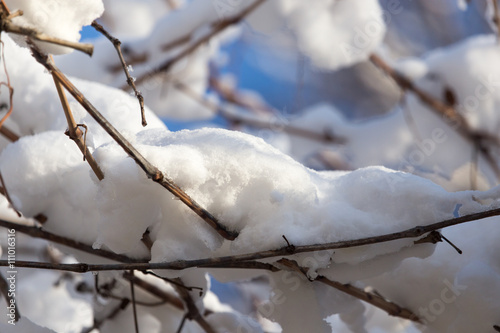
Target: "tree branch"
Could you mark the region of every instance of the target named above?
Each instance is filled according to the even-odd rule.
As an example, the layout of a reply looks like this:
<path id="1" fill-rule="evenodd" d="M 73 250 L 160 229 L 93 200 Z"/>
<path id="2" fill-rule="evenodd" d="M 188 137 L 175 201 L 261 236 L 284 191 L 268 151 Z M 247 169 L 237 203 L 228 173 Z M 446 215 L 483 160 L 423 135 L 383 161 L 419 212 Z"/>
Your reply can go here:
<path id="1" fill-rule="evenodd" d="M 134 270 L 163 269 L 181 270 L 194 267 L 227 268 L 247 268 L 246 265 L 250 268 L 259 269 L 270 269 L 265 263 L 252 262 L 255 260 L 283 256 L 288 256 L 299 253 L 336 249 L 348 248 L 366 245 L 381 243 L 404 238 L 416 238 L 432 231 L 464 223 L 500 215 L 500 208 L 499 208 L 442 221 L 424 226 L 418 226 L 399 232 L 364 238 L 320 244 L 297 246 L 293 246 L 293 248 L 288 245 L 277 249 L 237 255 L 211 258 L 188 260 L 179 260 L 170 262 L 156 263 L 141 263 L 107 264 L 103 265 L 95 264 L 62 264 L 56 265 L 44 263 L 28 262 L 16 261 L 16 266 L 21 267 L 42 268 L 47 269 L 72 271 L 81 273 L 92 271 Z M 6 266 L 8 261 L 0 261 L 0 266 Z M 5 222 L 0 219 L 0 226 L 5 226 Z"/>
<path id="2" fill-rule="evenodd" d="M 316 281 L 325 284 L 363 301 L 385 311 L 390 315 L 418 322 L 420 322 L 419 317 L 411 311 L 383 298 L 377 294 L 365 291 L 350 284 L 343 284 L 339 282 L 331 280 L 319 274 L 315 279 L 309 281 Z M 309 279 L 306 268 L 299 266 L 295 261 L 287 259 L 280 259 L 277 263 L 288 268 L 288 269 L 296 272 L 304 276 Z"/>

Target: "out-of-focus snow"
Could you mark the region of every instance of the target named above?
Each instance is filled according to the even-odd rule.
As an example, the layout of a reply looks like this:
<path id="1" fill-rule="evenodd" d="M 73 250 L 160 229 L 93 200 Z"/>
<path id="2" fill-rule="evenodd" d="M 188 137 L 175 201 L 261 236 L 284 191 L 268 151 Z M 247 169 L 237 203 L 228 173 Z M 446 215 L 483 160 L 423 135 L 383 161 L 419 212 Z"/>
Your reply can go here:
<path id="1" fill-rule="evenodd" d="M 23 27 L 31 28 L 48 35 L 69 41 L 76 42 L 80 41 L 80 31 L 84 25 L 88 25 L 102 14 L 104 9 L 102 0 L 49 0 L 45 1 L 29 0 L 7 0 L 5 1 L 11 12 L 22 9 L 23 15 L 13 18 L 13 23 Z M 46 52 L 54 54 L 62 54 L 71 52 L 73 49 L 48 43 L 39 43 Z"/>
<path id="2" fill-rule="evenodd" d="M 308 56 L 317 67 L 324 69 L 333 70 L 349 66 L 361 61 L 368 59 L 369 54 L 377 48 L 383 40 L 386 28 L 379 2 L 375 0 L 362 0 L 344 1 L 340 0 L 322 1 L 282 0 L 278 1 L 271 1 L 258 9 L 254 19 L 250 15 L 250 21 L 257 28 L 269 21 L 283 21 L 295 34 L 301 51 Z M 263 16 L 258 13 L 270 12 L 276 13 L 274 20 L 267 19 L 263 22 L 256 19 Z"/>

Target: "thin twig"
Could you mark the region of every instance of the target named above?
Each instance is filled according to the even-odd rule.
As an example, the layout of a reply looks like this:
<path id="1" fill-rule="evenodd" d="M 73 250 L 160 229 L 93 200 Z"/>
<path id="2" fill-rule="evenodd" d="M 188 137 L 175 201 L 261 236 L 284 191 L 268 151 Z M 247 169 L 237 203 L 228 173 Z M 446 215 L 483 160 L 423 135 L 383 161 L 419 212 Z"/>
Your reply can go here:
<path id="1" fill-rule="evenodd" d="M 64 111 L 68 125 L 68 134 L 69 138 L 75 142 L 82 153 L 84 157 L 84 161 L 85 159 L 99 180 L 104 180 L 104 174 L 86 145 L 82 132 L 75 121 L 63 88 L 60 82 L 57 77 L 53 75 L 53 79 Z"/>
<path id="2" fill-rule="evenodd" d="M 184 314 L 179 325 L 177 331 L 176 329 L 176 333 L 181 333 L 187 318 L 187 314 L 188 313 Z"/>
<path id="3" fill-rule="evenodd" d="M 7 200 L 10 206 L 16 213 L 18 217 L 22 217 L 22 215 L 20 211 L 16 208 L 12 201 L 5 183 L 1 171 L 0 173 L 0 177 L 1 191 Z"/>
<path id="4" fill-rule="evenodd" d="M 13 98 L 14 90 L 12 86 L 11 87 L 10 77 L 8 73 L 5 59 L 4 48 L 4 44 L 2 40 L 0 40 L 0 42 L 2 50 L 1 52 L 4 71 L 7 79 L 7 82 L 0 82 L 0 86 L 4 85 L 8 88 L 9 92 L 9 108 L 8 112 L 4 115 L 0 121 L 0 128 L 2 127 L 4 123 L 8 118 L 11 114 L 13 110 Z"/>
<path id="5" fill-rule="evenodd" d="M 143 170 L 147 175 L 151 179 L 165 188 L 178 198 L 199 216 L 218 233 L 227 240 L 234 240 L 239 234 L 235 231 L 230 231 L 224 226 L 210 213 L 196 202 L 169 178 L 164 174 L 155 166 L 143 157 L 135 147 L 130 144 L 125 138 L 86 98 L 56 66 L 53 62 L 34 45 L 32 43 L 31 47 L 33 55 L 38 62 L 45 66 L 70 93 L 87 111 L 102 128 L 108 133 Z"/>
<path id="6" fill-rule="evenodd" d="M 332 287 L 383 310 L 390 315 L 418 322 L 420 322 L 419 317 L 411 311 L 383 298 L 378 294 L 367 292 L 350 284 L 343 284 L 336 281 L 333 281 L 319 274 L 316 278 L 309 281 L 317 281 Z M 299 266 L 295 261 L 283 258 L 277 262 L 281 266 L 287 267 L 290 270 L 302 274 L 309 279 L 308 274 L 307 275 L 308 269 Z"/>
<path id="7" fill-rule="evenodd" d="M 202 105 L 221 115 L 226 119 L 236 124 L 246 124 L 244 125 L 260 128 L 271 129 L 273 130 L 279 128 L 279 130 L 288 134 L 297 136 L 316 141 L 328 143 L 345 144 L 347 139 L 335 135 L 335 134 L 325 131 L 321 133 L 298 127 L 282 122 L 278 124 L 275 124 L 267 117 L 263 119 L 255 116 L 244 116 L 233 112 L 229 112 L 222 107 L 209 100 L 199 95 L 188 86 L 179 81 L 175 81 L 173 86 Z"/>
<path id="8" fill-rule="evenodd" d="M 139 328 L 137 315 L 136 302 L 135 298 L 134 281 L 132 278 L 131 280 L 129 280 L 130 285 L 131 295 L 133 307 L 134 324 L 135 330 L 136 333 L 139 333 Z M 130 273 L 133 277 L 134 275 L 134 270 L 130 270 Z"/>
<path id="9" fill-rule="evenodd" d="M 416 86 L 413 82 L 403 75 L 395 70 L 380 57 L 375 54 L 371 54 L 369 58 L 374 65 L 392 78 L 400 87 L 404 91 L 410 91 L 418 97 L 420 101 L 429 107 L 431 111 L 435 112 L 437 115 L 442 116 L 445 121 L 463 137 L 473 144 L 479 143 L 480 151 L 483 155 L 498 179 L 500 179 L 500 169 L 491 154 L 491 151 L 481 142 L 487 141 L 497 145 L 499 144 L 498 138 L 485 133 L 478 132 L 471 128 L 465 118 L 451 105 L 444 103 L 428 94 Z"/>
<path id="10" fill-rule="evenodd" d="M 168 72 L 172 66 L 185 57 L 189 55 L 195 51 L 200 46 L 207 42 L 213 37 L 228 27 L 238 23 L 253 11 L 267 0 L 256 0 L 250 5 L 239 13 L 239 14 L 233 17 L 222 20 L 216 23 L 212 30 L 207 34 L 198 40 L 178 54 L 151 71 L 137 78 L 136 82 L 139 84 L 153 76 L 161 73 Z"/>
<path id="11" fill-rule="evenodd" d="M 35 29 L 26 27 L 19 26 L 13 23 L 9 20 L 3 20 L 0 29 L 7 32 L 26 36 L 36 40 L 49 43 L 71 48 L 78 50 L 92 56 L 93 52 L 93 45 L 89 43 L 81 43 L 69 41 L 47 35 L 47 34 L 40 32 Z"/>
<path id="12" fill-rule="evenodd" d="M 124 71 L 127 79 L 127 84 L 133 89 L 136 96 L 139 102 L 142 122 L 142 126 L 147 126 L 147 123 L 145 115 L 144 102 L 144 98 L 141 92 L 137 90 L 135 83 L 135 79 L 131 76 L 129 71 L 129 67 L 126 63 L 121 50 L 121 41 L 111 35 L 104 29 L 102 25 L 101 25 L 94 20 L 91 25 L 99 32 L 105 36 L 114 46 L 117 52 Z"/>
<path id="13" fill-rule="evenodd" d="M 352 240 L 340 241 L 322 244 L 304 245 L 298 245 L 294 246 L 294 251 L 290 253 L 290 248 L 288 245 L 277 249 L 230 256 L 190 260 L 179 260 L 170 262 L 154 263 L 107 264 L 102 265 L 81 263 L 75 264 L 63 264 L 55 265 L 44 263 L 16 261 L 16 266 L 21 267 L 25 267 L 72 271 L 80 273 L 92 271 L 137 270 L 143 271 L 150 269 L 164 269 L 181 270 L 194 267 L 227 268 L 245 268 L 250 267 L 256 269 L 269 269 L 267 264 L 251 261 L 267 258 L 294 255 L 292 254 L 355 247 L 366 245 L 382 243 L 399 239 L 410 238 L 416 238 L 436 230 L 456 225 L 479 220 L 486 218 L 500 215 L 500 208 L 490 210 L 441 221 L 424 226 L 418 226 L 398 232 Z M 8 266 L 7 260 L 0 261 L 0 266 Z M 0 227 L 4 224 L 0 219 Z"/>
<path id="14" fill-rule="evenodd" d="M 180 278 L 174 279 L 177 283 L 173 285 L 179 295 L 184 302 L 186 307 L 187 311 L 185 315 L 187 319 L 196 321 L 200 326 L 207 333 L 217 333 L 205 319 L 201 313 L 199 312 L 198 308 L 190 294 L 188 290 L 182 286 L 184 284 Z"/>

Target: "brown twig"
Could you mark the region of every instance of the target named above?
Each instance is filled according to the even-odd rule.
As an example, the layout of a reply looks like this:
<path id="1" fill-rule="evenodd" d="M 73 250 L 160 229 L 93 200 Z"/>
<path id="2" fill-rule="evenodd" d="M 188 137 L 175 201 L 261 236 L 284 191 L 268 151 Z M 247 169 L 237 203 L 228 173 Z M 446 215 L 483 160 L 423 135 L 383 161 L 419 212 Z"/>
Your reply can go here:
<path id="1" fill-rule="evenodd" d="M 10 141 L 13 142 L 19 140 L 20 136 L 14 133 L 14 132 L 4 125 L 3 124 L 0 128 L 0 134 L 1 134 Z"/>
<path id="2" fill-rule="evenodd" d="M 64 87 L 86 110 L 102 128 L 106 131 L 143 170 L 147 175 L 151 179 L 165 188 L 178 198 L 200 217 L 220 235 L 226 239 L 233 240 L 238 236 L 238 232 L 229 230 L 218 221 L 215 217 L 202 207 L 156 167 L 143 157 L 135 147 L 128 142 L 125 138 L 86 98 L 56 66 L 53 62 L 34 45 L 31 45 L 32 53 L 36 60 L 46 67 L 57 79 Z"/>
<path id="3" fill-rule="evenodd" d="M 195 51 L 200 46 L 206 43 L 213 37 L 228 27 L 238 23 L 249 14 L 266 1 L 267 0 L 257 0 L 243 10 L 237 15 L 233 17 L 222 20 L 216 23 L 211 31 L 207 34 L 193 43 L 181 52 L 172 58 L 168 60 L 156 68 L 143 75 L 138 77 L 136 81 L 139 84 L 155 75 L 169 71 L 172 66 L 185 57 L 189 55 Z"/>
<path id="4" fill-rule="evenodd" d="M 10 15 L 10 11 L 8 7 L 4 1 L 5 0 L 1 0 L 0 4 L 0 8 L 2 12 L 2 16 L 6 16 L 5 17 Z"/>
<path id="5" fill-rule="evenodd" d="M 286 246 L 276 249 L 237 255 L 190 260 L 179 260 L 170 262 L 154 263 L 107 264 L 103 265 L 78 263 L 80 264 L 67 264 L 53 265 L 45 263 L 29 262 L 16 261 L 16 266 L 21 267 L 41 268 L 48 269 L 73 271 L 80 273 L 92 271 L 134 270 L 163 269 L 182 270 L 195 267 L 226 268 L 242 268 L 269 269 L 268 264 L 252 261 L 266 258 L 288 256 L 299 253 L 348 248 L 388 242 L 399 239 L 410 238 L 416 238 L 436 230 L 460 224 L 500 215 L 500 208 L 490 210 L 463 216 L 442 221 L 423 226 L 419 226 L 393 233 L 357 239 L 320 244 L 304 245 L 296 245 L 293 252 L 290 251 L 290 247 Z M 0 266 L 6 266 L 8 261 L 0 261 Z M 0 226 L 10 227 L 1 220 L 0 220 Z"/>
<path id="6" fill-rule="evenodd" d="M 16 301 L 14 297 L 14 294 L 9 292 L 10 288 L 9 289 L 9 284 L 3 275 L 3 274 L 0 273 L 0 291 L 3 295 L 5 298 L 8 308 L 12 305 L 14 306 L 14 322 L 17 322 L 21 317 L 20 313 L 17 307 Z"/>
<path id="7" fill-rule="evenodd" d="M 68 125 L 68 133 L 69 138 L 75 142 L 82 153 L 85 159 L 99 180 L 104 180 L 104 174 L 86 145 L 82 132 L 79 128 L 74 118 L 70 108 L 69 103 L 66 97 L 65 93 L 61 84 L 57 77 L 53 75 L 53 79 L 61 102 Z"/>
<path id="8" fill-rule="evenodd" d="M 139 328 L 137 315 L 136 302 L 135 295 L 134 280 L 132 279 L 130 280 L 129 280 L 131 296 L 132 300 L 133 308 L 133 313 L 135 332 L 138 333 L 139 333 Z M 134 270 L 130 270 L 130 273 L 133 277 L 134 275 Z"/>
<path id="9" fill-rule="evenodd" d="M 255 112 L 256 113 L 270 114 L 274 114 L 274 110 L 267 105 L 263 105 L 260 103 L 253 103 L 247 100 L 239 93 L 213 76 L 209 77 L 209 86 L 222 97 L 227 101 L 231 103 L 245 108 Z"/>
<path id="10" fill-rule="evenodd" d="M 94 20 L 91 25 L 99 32 L 103 35 L 112 43 L 116 50 L 118 54 L 122 67 L 127 79 L 127 84 L 133 89 L 136 96 L 139 102 L 142 122 L 142 126 L 147 126 L 147 123 L 145 115 L 144 102 L 144 98 L 141 92 L 137 90 L 135 83 L 135 79 L 130 75 L 129 68 L 123 56 L 121 49 L 121 41 L 111 35 L 104 29 L 102 25 L 101 25 Z"/>
<path id="11" fill-rule="evenodd" d="M 375 54 L 371 54 L 369 59 L 374 65 L 392 78 L 402 90 L 413 92 L 423 103 L 430 107 L 430 109 L 438 113 L 438 115 L 443 116 L 455 125 L 464 135 L 469 136 L 468 132 L 470 131 L 469 127 L 464 117 L 451 106 L 440 101 L 431 96 L 419 88 L 409 79 L 395 70 L 379 56 Z"/>
<path id="12" fill-rule="evenodd" d="M 205 319 L 199 311 L 191 295 L 187 289 L 183 287 L 184 283 L 180 278 L 175 279 L 177 284 L 173 285 L 180 297 L 184 302 L 187 311 L 185 315 L 187 319 L 196 321 L 200 326 L 206 333 L 217 333 Z"/>
<path id="13" fill-rule="evenodd" d="M 302 137 L 307 139 L 314 140 L 321 142 L 330 143 L 344 144 L 346 140 L 327 131 L 320 133 L 281 122 L 279 124 L 275 124 L 267 117 L 264 119 L 253 116 L 245 116 L 235 113 L 229 112 L 220 106 L 195 93 L 190 87 L 178 81 L 174 81 L 174 87 L 202 105 L 221 115 L 226 119 L 236 124 L 243 124 L 254 127 L 269 129 L 277 129 L 288 134 Z"/>
<path id="14" fill-rule="evenodd" d="M 371 62 L 394 80 L 403 91 L 410 91 L 418 97 L 422 103 L 428 106 L 430 110 L 443 117 L 443 119 L 463 137 L 473 144 L 480 146 L 480 151 L 483 155 L 498 179 L 500 179 L 500 169 L 491 154 L 490 150 L 482 142 L 487 141 L 499 145 L 498 139 L 485 133 L 478 132 L 471 128 L 466 120 L 452 105 L 444 103 L 428 94 L 418 87 L 409 79 L 394 69 L 376 54 L 371 54 L 369 58 Z"/>
<path id="15" fill-rule="evenodd" d="M 94 319 L 94 323 L 92 327 L 87 328 L 82 331 L 82 333 L 89 333 L 95 330 L 95 329 L 99 329 L 104 323 L 106 321 L 112 319 L 117 316 L 119 312 L 125 310 L 128 305 L 130 304 L 130 300 L 126 298 L 124 298 L 107 316 L 99 320 Z"/>
<path id="16" fill-rule="evenodd" d="M 419 317 L 411 311 L 383 298 L 377 294 L 365 291 L 350 284 L 343 284 L 336 281 L 333 281 L 321 275 L 309 281 L 316 281 L 325 284 L 363 301 L 385 311 L 390 315 L 418 322 L 420 322 Z M 300 266 L 295 261 L 283 258 L 277 262 L 280 266 L 285 267 L 304 276 L 309 279 L 308 273 L 308 269 Z"/>
<path id="17" fill-rule="evenodd" d="M 0 82 L 0 86 L 4 85 L 8 88 L 9 92 L 9 108 L 8 112 L 4 115 L 0 121 L 0 128 L 2 127 L 4 123 L 8 118 L 11 114 L 13 110 L 13 98 L 14 90 L 12 86 L 11 87 L 10 77 L 8 73 L 5 58 L 4 49 L 4 45 L 3 41 L 0 40 L 2 51 L 1 50 L 3 66 L 5 74 L 6 74 L 7 82 Z M 6 132 L 10 132 L 7 129 Z"/>

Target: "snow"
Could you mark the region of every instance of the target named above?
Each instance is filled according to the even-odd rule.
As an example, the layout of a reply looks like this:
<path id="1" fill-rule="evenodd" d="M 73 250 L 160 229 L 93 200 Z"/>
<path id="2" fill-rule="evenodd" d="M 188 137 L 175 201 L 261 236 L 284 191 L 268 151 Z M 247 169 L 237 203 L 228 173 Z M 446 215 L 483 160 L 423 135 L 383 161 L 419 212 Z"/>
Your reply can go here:
<path id="1" fill-rule="evenodd" d="M 46 1 L 24 0 L 7 0 L 5 1 L 11 12 L 22 9 L 23 15 L 14 18 L 12 22 L 17 25 L 24 27 L 31 28 L 48 35 L 69 41 L 76 42 L 80 40 L 80 31 L 83 26 L 90 24 L 103 13 L 104 8 L 101 0 L 50 0 Z M 47 53 L 60 54 L 71 52 L 72 48 L 63 47 L 45 43 L 39 43 Z"/>
<path id="2" fill-rule="evenodd" d="M 1 142 L 0 169 L 14 206 L 23 212 L 22 223 L 33 224 L 29 218 L 42 213 L 49 218 L 41 228 L 102 249 L 155 262 L 213 258 L 295 246 L 335 242 L 382 235 L 499 207 L 497 177 L 487 158 L 479 153 L 476 178 L 473 174 L 475 145 L 409 92 L 401 93 L 393 82 L 387 84 L 366 61 L 371 52 L 379 52 L 386 61 L 431 97 L 453 103 L 474 131 L 497 138 L 500 120 L 497 114 L 500 98 L 497 90 L 499 49 L 495 35 L 478 35 L 438 49 L 432 44 L 393 47 L 394 37 L 398 16 L 376 0 L 320 1 L 277 0 L 264 4 L 247 19 L 252 28 L 235 27 L 210 41 L 175 65 L 169 74 L 153 78 L 139 87 L 146 97 L 148 127 L 142 127 L 137 98 L 119 89 L 125 81 L 112 46 L 102 38 L 97 40 L 94 58 L 77 53 L 55 59 L 77 87 L 140 153 L 229 229 L 240 234 L 234 241 L 225 240 L 172 194 L 152 181 L 72 97 L 69 102 L 77 122 L 88 126 L 86 144 L 106 176 L 99 182 L 73 142 L 64 134 L 67 124 L 50 74 L 31 57 L 29 52 L 4 35 L 6 68 L 14 88 L 14 111 L 6 125 L 22 136 L 16 143 Z M 283 332 L 453 332 L 490 331 L 498 322 L 500 277 L 497 217 L 447 228 L 440 232 L 465 252 L 460 256 L 449 244 L 415 244 L 412 238 L 343 249 L 317 251 L 286 256 L 308 270 L 306 277 L 275 263 L 280 257 L 260 260 L 278 266 L 282 271 L 190 268 L 182 271 L 160 270 L 155 273 L 171 278 L 179 277 L 186 286 L 197 286 L 188 292 L 198 310 L 217 331 Z M 137 79 L 206 36 L 215 23 L 240 11 L 242 2 L 216 1 L 128 1 L 105 0 L 103 20 L 122 40 Z M 120 301 L 74 290 L 79 281 L 93 287 L 93 274 L 58 281 L 63 276 L 55 272 L 23 270 L 18 283 L 18 300 L 23 318 L 15 329 L 39 332 L 65 332 L 80 331 L 116 308 Z M 301 95 L 301 84 L 320 91 L 313 105 L 295 100 L 300 113 L 284 119 L 289 110 L 269 107 L 275 114 L 249 113 L 207 91 L 209 77 L 234 60 L 235 54 L 220 45 L 241 39 L 257 48 L 250 56 L 291 51 L 259 67 L 286 81 L 298 81 L 295 93 Z M 6 1 L 12 11 L 20 7 L 26 13 L 13 21 L 61 38 L 78 41 L 80 28 L 102 14 L 102 2 L 39 1 Z M 228 108 L 227 113 L 261 121 L 275 121 L 269 130 L 252 130 L 266 139 L 217 127 L 170 132 L 155 114 L 187 119 L 210 119 L 214 114 L 175 87 L 174 81 L 182 82 L 198 95 Z M 376 292 L 422 317 L 425 326 L 394 318 L 339 291 L 313 280 L 319 276 Z M 143 332 L 177 331 L 185 312 L 170 304 L 154 307 L 138 306 L 138 323 Z M 364 101 L 354 104 L 326 98 L 344 82 L 333 75 L 362 76 L 367 97 L 354 88 L 346 97 Z M 443 3 L 423 2 L 420 7 L 440 17 L 473 11 L 473 4 L 452 0 Z M 118 272 L 98 273 L 101 287 L 114 284 L 112 294 L 130 299 L 130 283 Z M 131 305 L 101 326 L 100 332 L 128 332 L 134 325 Z M 208 273 L 238 289 L 239 303 L 223 304 L 213 291 Z M 352 115 L 360 105 L 372 111 L 373 101 L 395 96 L 394 103 L 385 102 L 384 114 L 361 120 Z M 322 142 L 291 135 L 282 131 L 286 124 L 342 139 Z M 239 87 L 245 75 L 223 74 L 235 78 L 231 85 L 244 99 L 266 106 L 264 94 Z M 17 242 L 31 261 L 46 250 L 46 242 L 21 239 Z M 175 297 L 175 289 L 162 279 L 136 272 L 138 278 Z M 104 262 L 91 255 L 61 246 L 76 259 L 63 258 L 61 262 Z M 158 297 L 137 286 L 135 295 L 140 302 L 158 302 Z M 2 218 L 14 220 L 14 212 L 2 197 L 0 211 Z M 182 332 L 202 332 L 198 324 L 188 319 Z M 185 41 L 166 51 L 163 46 L 187 36 Z M 497 146 L 486 141 L 494 160 L 498 160 Z M 294 61 L 304 56 L 303 67 L 290 70 Z M 0 94 L 1 109 L 9 103 L 7 94 Z M 153 245 L 149 248 L 142 239 L 147 230 Z M 129 26 L 122 19 L 127 11 L 132 11 Z M 266 82 L 270 89 L 279 89 L 280 82 Z M 3 317 L 0 330 L 11 332 Z M 48 52 L 61 53 L 68 50 L 46 48 Z M 315 76 L 303 68 L 323 71 Z M 326 170 L 333 165 L 341 166 L 338 171 Z M 51 19 L 39 19 L 44 12 Z"/>

